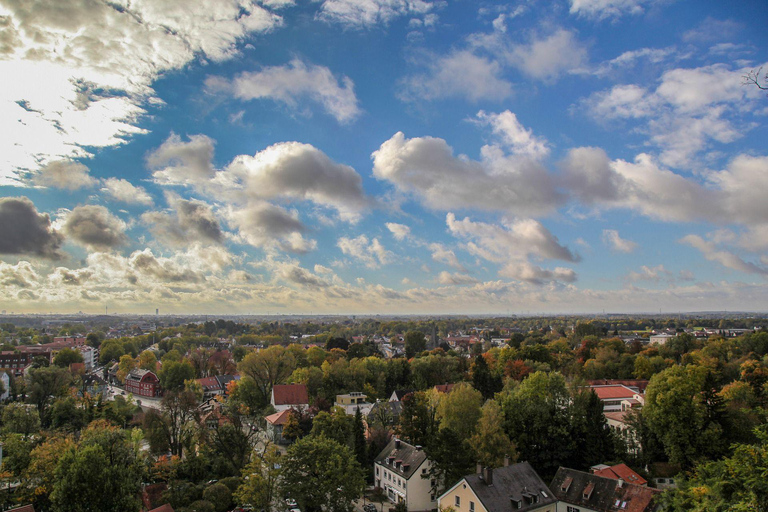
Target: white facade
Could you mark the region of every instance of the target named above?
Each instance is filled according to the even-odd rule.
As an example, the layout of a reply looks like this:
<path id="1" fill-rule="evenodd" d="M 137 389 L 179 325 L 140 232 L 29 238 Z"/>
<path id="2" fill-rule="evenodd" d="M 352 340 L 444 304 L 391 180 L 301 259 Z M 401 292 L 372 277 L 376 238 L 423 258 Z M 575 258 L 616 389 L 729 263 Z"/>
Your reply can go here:
<path id="1" fill-rule="evenodd" d="M 429 478 L 422 478 L 422 475 L 427 475 L 430 467 L 430 461 L 425 459 L 409 479 L 405 479 L 396 469 L 386 464 L 378 463 L 374 464 L 374 479 L 376 486 L 381 487 L 391 502 L 396 503 L 404 500 L 409 511 L 423 511 L 432 510 L 437 507 L 436 497 L 432 492 L 432 486 Z"/>
<path id="2" fill-rule="evenodd" d="M 657 343 L 661 345 L 665 344 L 665 343 L 671 339 L 677 337 L 669 334 L 658 334 L 660 335 L 656 335 L 650 336 L 649 341 L 651 343 Z"/>
<path id="3" fill-rule="evenodd" d="M 76 347 L 76 350 L 79 350 L 83 357 L 85 369 L 89 371 L 93 369 L 95 365 L 95 356 L 96 350 L 90 346 L 84 345 Z"/>
<path id="4" fill-rule="evenodd" d="M 0 382 L 2 382 L 3 390 L 4 390 L 0 396 L 0 400 L 7 400 L 10 395 L 9 389 L 10 391 L 10 378 L 8 374 L 4 371 L 0 371 Z"/>

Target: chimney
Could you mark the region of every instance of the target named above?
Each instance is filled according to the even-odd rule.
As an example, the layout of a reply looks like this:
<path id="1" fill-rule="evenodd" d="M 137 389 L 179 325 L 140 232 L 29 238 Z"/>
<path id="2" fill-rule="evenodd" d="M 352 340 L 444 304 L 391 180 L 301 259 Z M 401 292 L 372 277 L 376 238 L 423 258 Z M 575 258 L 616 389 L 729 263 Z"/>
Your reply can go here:
<path id="1" fill-rule="evenodd" d="M 477 472 L 477 474 L 482 476 L 483 471 L 483 467 L 481 463 L 477 463 L 477 468 L 476 466 Z"/>
<path id="2" fill-rule="evenodd" d="M 400 449 L 401 445 L 401 443 L 400 439 L 395 439 L 395 449 Z"/>
<path id="3" fill-rule="evenodd" d="M 422 446 L 420 445 L 416 445 L 415 447 L 416 451 L 420 451 L 422 450 Z"/>
<path id="4" fill-rule="evenodd" d="M 619 477 L 617 485 L 618 488 L 622 488 L 625 482 L 624 481 L 621 477 L 620 479 Z"/>
<path id="5" fill-rule="evenodd" d="M 489 485 L 493 485 L 493 469 L 491 468 L 485 467 L 487 468 L 483 468 L 483 479 L 486 485 L 491 486 Z"/>
<path id="6" fill-rule="evenodd" d="M 504 467 L 508 467 L 511 463 L 511 459 L 509 455 L 506 455 L 504 458 Z"/>

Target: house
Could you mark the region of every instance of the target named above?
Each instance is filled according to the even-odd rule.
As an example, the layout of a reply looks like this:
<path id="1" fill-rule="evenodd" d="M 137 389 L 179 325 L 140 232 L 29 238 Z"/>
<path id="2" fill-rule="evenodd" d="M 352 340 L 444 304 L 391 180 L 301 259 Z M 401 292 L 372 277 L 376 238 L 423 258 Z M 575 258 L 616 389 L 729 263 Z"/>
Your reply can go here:
<path id="1" fill-rule="evenodd" d="M 215 377 L 209 377 L 198 379 L 196 381 L 200 384 L 203 391 L 203 398 L 207 399 L 215 396 L 224 394 L 224 388 L 219 380 Z"/>
<path id="2" fill-rule="evenodd" d="M 603 464 L 594 466 L 590 469 L 593 474 L 607 478 L 611 478 L 617 480 L 622 480 L 625 482 L 641 486 L 647 486 L 647 481 L 624 463 L 612 466 L 608 466 Z"/>
<path id="3" fill-rule="evenodd" d="M 429 471 L 431 464 L 421 446 L 414 446 L 397 438 L 393 438 L 374 460 L 374 486 L 381 488 L 392 503 L 404 502 L 409 511 L 423 511 L 435 509 L 437 505 L 432 483 L 429 478 L 425 478 Z"/>
<path id="4" fill-rule="evenodd" d="M 161 390 L 159 380 L 155 373 L 144 369 L 133 369 L 127 376 L 125 382 L 125 391 L 135 395 L 147 397 L 155 397 L 160 396 Z"/>
<path id="5" fill-rule="evenodd" d="M 366 422 L 368 426 L 376 425 L 386 427 L 392 427 L 395 425 L 399 424 L 399 419 L 403 406 L 402 402 L 398 401 L 391 401 L 385 402 L 377 401 L 366 415 Z"/>
<path id="6" fill-rule="evenodd" d="M 503 468 L 484 468 L 478 464 L 478 471 L 463 478 L 439 497 L 438 509 L 442 510 L 451 507 L 457 512 L 507 512 L 511 510 L 555 512 L 556 500 L 546 485 L 528 462 L 509 464 L 507 459 Z"/>
<path id="7" fill-rule="evenodd" d="M 407 389 L 405 390 L 397 390 L 393 391 L 393 392 L 389 399 L 390 402 L 398 401 L 402 401 L 405 396 L 409 394 L 414 392 L 415 391 L 411 389 Z"/>
<path id="8" fill-rule="evenodd" d="M 658 335 L 654 335 L 650 336 L 649 341 L 651 344 L 656 343 L 662 345 L 669 341 L 671 339 L 676 337 L 676 335 L 666 334 L 656 334 Z"/>
<path id="9" fill-rule="evenodd" d="M 597 380 L 592 380 L 588 381 L 589 386 L 606 385 L 622 385 L 631 389 L 637 393 L 644 394 L 649 382 L 647 379 L 599 379 Z"/>
<path id="10" fill-rule="evenodd" d="M 644 397 L 643 395 L 624 385 L 594 385 L 590 387 L 597 395 L 602 402 L 604 412 L 621 411 L 644 403 Z"/>
<path id="11" fill-rule="evenodd" d="M 635 512 L 651 512 L 657 510 L 657 497 L 662 491 L 629 483 L 621 479 L 608 478 L 566 468 L 560 467 L 550 485 L 550 489 L 558 501 L 557 512 L 614 512 L 618 511 Z"/>
<path id="12" fill-rule="evenodd" d="M 354 415 L 358 409 L 366 417 L 374 405 L 371 403 L 367 402 L 367 396 L 361 392 L 350 392 L 351 393 L 337 395 L 333 406 L 341 407 L 349 415 Z"/>
<path id="13" fill-rule="evenodd" d="M 282 436 L 282 432 L 284 427 L 287 422 L 291 412 L 289 409 L 287 409 L 265 417 L 266 423 L 266 433 L 269 440 L 277 444 L 288 444 L 291 442 Z"/>
<path id="14" fill-rule="evenodd" d="M 439 385 L 435 385 L 434 388 L 437 392 L 442 393 L 449 393 L 453 390 L 454 386 L 454 384 L 450 384 L 446 383 L 446 384 Z"/>
<path id="15" fill-rule="evenodd" d="M 302 384 L 290 384 L 286 385 L 274 385 L 271 394 L 271 403 L 277 412 L 280 412 L 291 408 L 304 409 L 309 408 L 309 400 L 306 385 Z"/>

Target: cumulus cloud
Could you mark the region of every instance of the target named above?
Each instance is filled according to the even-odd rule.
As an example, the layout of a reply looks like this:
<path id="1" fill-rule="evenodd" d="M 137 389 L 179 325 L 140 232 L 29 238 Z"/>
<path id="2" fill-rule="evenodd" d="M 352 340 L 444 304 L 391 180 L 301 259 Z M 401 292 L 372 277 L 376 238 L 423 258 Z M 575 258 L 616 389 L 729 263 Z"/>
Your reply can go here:
<path id="1" fill-rule="evenodd" d="M 545 269 L 526 261 L 508 263 L 499 271 L 499 275 L 526 282 L 537 285 L 541 285 L 547 282 L 556 281 L 564 283 L 574 283 L 577 279 L 577 275 L 575 271 L 571 269 L 562 267 L 557 267 L 553 270 Z"/>
<path id="2" fill-rule="evenodd" d="M 482 161 L 474 161 L 462 156 L 454 156 L 452 148 L 442 139 L 429 137 L 406 139 L 402 132 L 398 132 L 372 154 L 374 164 L 373 173 L 376 178 L 390 182 L 399 190 L 410 193 L 422 198 L 430 208 L 441 210 L 463 208 L 504 211 L 521 215 L 540 215 L 550 213 L 564 200 L 556 189 L 552 178 L 543 166 L 530 158 L 506 154 L 498 146 L 484 146 L 481 151 Z"/>
<path id="3" fill-rule="evenodd" d="M 717 262 L 725 267 L 741 272 L 760 275 L 764 277 L 768 277 L 768 268 L 746 261 L 733 252 L 719 248 L 715 242 L 706 240 L 700 236 L 691 234 L 684 237 L 679 240 L 683 244 L 688 245 L 696 249 L 709 261 Z"/>
<path id="4" fill-rule="evenodd" d="M 5 287 L 29 288 L 38 284 L 39 276 L 37 272 L 30 262 L 21 260 L 14 265 L 0 261 L 0 286 Z"/>
<path id="5" fill-rule="evenodd" d="M 205 244 L 221 244 L 225 236 L 210 205 L 201 201 L 186 200 L 174 195 L 169 194 L 168 199 L 173 212 L 169 213 L 161 212 L 147 212 L 142 215 L 142 220 L 149 228 L 159 242 L 172 247 L 184 247 L 195 241 Z"/>
<path id="6" fill-rule="evenodd" d="M 103 186 L 100 190 L 118 201 L 130 204 L 137 204 L 149 206 L 154 202 L 149 194 L 143 187 L 134 185 L 122 178 L 108 178 L 103 181 Z"/>
<path id="7" fill-rule="evenodd" d="M 648 281 L 657 282 L 663 280 L 671 281 L 673 274 L 665 268 L 663 264 L 659 265 L 654 267 L 650 267 L 645 265 L 641 266 L 640 271 L 632 271 L 628 273 L 627 278 L 630 282 L 643 281 Z M 680 277 L 687 277 L 690 273 L 685 273 L 685 271 L 681 271 Z"/>
<path id="8" fill-rule="evenodd" d="M 492 262 L 503 263 L 513 259 L 523 259 L 530 255 L 545 259 L 557 259 L 570 262 L 577 262 L 581 258 L 566 247 L 560 244 L 558 239 L 545 227 L 538 221 L 531 219 L 519 219 L 502 226 L 472 221 L 467 217 L 462 220 L 457 219 L 453 213 L 447 213 L 446 222 L 450 233 L 455 236 L 469 240 L 467 247 L 472 253 Z"/>
<path id="9" fill-rule="evenodd" d="M 280 102 L 291 108 L 296 108 L 300 99 L 307 98 L 322 105 L 324 109 L 342 123 L 350 122 L 360 115 L 360 111 L 352 80 L 344 76 L 338 81 L 328 67 L 309 64 L 295 58 L 289 64 L 282 66 L 265 67 L 259 71 L 241 73 L 231 81 L 221 77 L 209 77 L 206 81 L 206 88 L 211 93 L 219 93 L 230 94 L 241 100 L 270 99 Z"/>
<path id="10" fill-rule="evenodd" d="M 98 183 L 98 180 L 90 176 L 88 167 L 80 163 L 67 160 L 59 160 L 50 162 L 42 167 L 40 169 L 33 179 L 34 184 L 38 186 L 50 187 L 67 190 L 74 190 L 92 187 Z"/>
<path id="11" fill-rule="evenodd" d="M 656 0 L 571 0 L 570 13 L 574 14 L 599 19 L 618 17 L 625 14 L 635 15 L 640 14 L 644 11 L 643 5 L 651 3 Z"/>
<path id="12" fill-rule="evenodd" d="M 274 272 L 275 276 L 285 281 L 305 287 L 314 288 L 322 288 L 329 287 L 331 283 L 295 263 L 281 263 L 276 265 Z"/>
<path id="13" fill-rule="evenodd" d="M 411 232 L 410 227 L 406 225 L 395 223 L 386 223 L 387 228 L 392 234 L 396 240 L 401 241 L 411 236 Z"/>
<path id="14" fill-rule="evenodd" d="M 531 77 L 542 80 L 552 80 L 564 73 L 581 67 L 587 62 L 587 50 L 578 40 L 574 32 L 563 29 L 560 29 L 545 37 L 534 37 L 527 45 L 516 45 L 510 48 L 506 56 L 510 63 Z"/>
<path id="15" fill-rule="evenodd" d="M 361 235 L 355 238 L 342 237 L 338 240 L 337 245 L 341 250 L 343 254 L 349 256 L 362 262 L 369 268 L 377 268 L 392 262 L 394 255 L 389 251 L 384 248 L 377 238 L 373 238 L 370 242 L 366 235 Z"/>
<path id="16" fill-rule="evenodd" d="M 126 223 L 111 213 L 107 208 L 97 205 L 85 205 L 76 207 L 66 215 L 62 223 L 62 232 L 77 243 L 96 251 L 106 251 L 126 244 L 128 240 L 125 234 L 127 227 Z"/>
<path id="17" fill-rule="evenodd" d="M 0 84 L 0 114 L 8 150 L 2 154 L 2 182 L 12 181 L 13 173 L 35 169 L 42 163 L 90 156 L 92 149 L 123 144 L 132 135 L 145 132 L 136 125 L 148 105 L 158 101 L 151 86 L 157 77 L 169 70 L 181 69 L 198 56 L 220 62 L 237 54 L 237 42 L 247 35 L 268 31 L 281 23 L 281 18 L 252 1 L 230 0 L 204 0 L 192 3 L 175 0 L 139 1 L 122 4 L 95 1 L 50 3 L 44 0 L 4 2 L 4 33 L 8 35 L 0 68 L 0 75 L 15 77 Z"/>
<path id="18" fill-rule="evenodd" d="M 445 264 L 462 272 L 466 273 L 466 269 L 459 261 L 454 251 L 438 243 L 432 243 L 428 246 L 433 260 Z"/>
<path id="19" fill-rule="evenodd" d="M 406 16 L 425 16 L 442 3 L 424 0 L 324 0 L 317 15 L 318 18 L 329 22 L 338 23 L 351 28 L 369 28 L 380 24 L 385 25 L 396 18 Z"/>
<path id="20" fill-rule="evenodd" d="M 483 100 L 502 100 L 509 97 L 513 91 L 512 84 L 502 77 L 503 66 L 498 62 L 483 56 L 479 56 L 468 50 L 458 50 L 443 56 L 427 55 L 415 61 L 426 68 L 425 72 L 407 76 L 401 83 L 402 90 L 398 94 L 399 98 L 405 101 L 432 100 L 451 98 L 466 98 L 474 103 Z"/>
<path id="21" fill-rule="evenodd" d="M 0 198 L 0 254 L 15 255 L 29 255 L 52 259 L 58 259 L 62 256 L 59 250 L 64 237 L 52 227 L 49 215 L 39 213 L 31 200 L 24 196 Z"/>
<path id="22" fill-rule="evenodd" d="M 519 121 L 516 115 L 508 110 L 498 114 L 490 113 L 481 110 L 477 115 L 478 122 L 491 127 L 494 134 L 510 149 L 513 154 L 528 156 L 535 159 L 540 159 L 546 157 L 549 152 L 548 142 L 542 138 L 536 137 L 530 129 L 526 129 Z"/>
<path id="23" fill-rule="evenodd" d="M 227 213 L 228 222 L 238 230 L 239 238 L 243 241 L 256 247 L 278 247 L 289 252 L 300 253 L 310 252 L 316 248 L 316 241 L 306 239 L 302 236 L 306 229 L 296 213 L 266 202 L 258 202 L 241 209 L 231 208 Z"/>
<path id="24" fill-rule="evenodd" d="M 614 252 L 627 253 L 633 253 L 639 246 L 638 244 L 630 240 L 624 239 L 621 238 L 617 230 L 605 229 L 602 233 L 603 242 Z"/>
<path id="25" fill-rule="evenodd" d="M 442 271 L 438 276 L 437 280 L 439 284 L 444 285 L 466 285 L 475 284 L 479 282 L 479 280 L 467 274 L 461 273 L 451 273 L 446 271 Z"/>
<path id="26" fill-rule="evenodd" d="M 337 210 L 341 218 L 351 221 L 357 220 L 369 202 L 363 190 L 361 177 L 352 167 L 334 162 L 320 150 L 311 145 L 294 142 L 285 142 L 273 145 L 252 156 L 246 155 L 239 155 L 223 170 L 218 173 L 215 181 L 227 190 L 242 190 L 248 198 L 259 200 L 276 198 L 306 200 Z"/>
<path id="27" fill-rule="evenodd" d="M 188 137 L 188 141 L 184 142 L 179 135 L 172 133 L 161 146 L 147 156 L 147 165 L 154 171 L 153 176 L 158 183 L 164 185 L 177 185 L 200 184 L 213 177 L 214 168 L 212 163 L 215 141 L 204 135 L 193 135 Z"/>

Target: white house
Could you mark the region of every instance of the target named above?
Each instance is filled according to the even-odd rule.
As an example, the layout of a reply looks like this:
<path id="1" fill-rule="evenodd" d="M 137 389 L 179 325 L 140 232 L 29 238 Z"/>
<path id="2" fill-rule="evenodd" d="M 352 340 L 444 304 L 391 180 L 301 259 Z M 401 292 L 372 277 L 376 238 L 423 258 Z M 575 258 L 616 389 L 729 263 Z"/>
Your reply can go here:
<path id="1" fill-rule="evenodd" d="M 436 496 L 433 492 L 432 481 L 427 477 L 431 464 L 422 448 L 418 446 L 414 446 L 394 437 L 377 457 L 374 462 L 374 478 L 375 486 L 383 489 L 389 500 L 393 503 L 405 502 L 408 510 L 412 512 L 432 510 L 437 508 Z"/>

